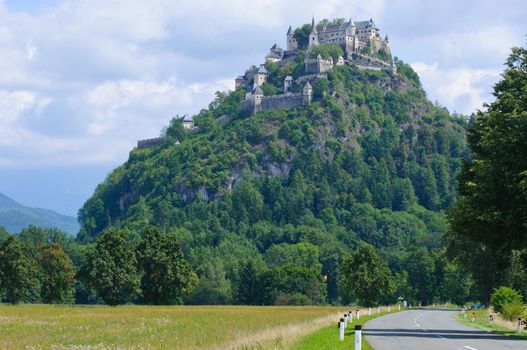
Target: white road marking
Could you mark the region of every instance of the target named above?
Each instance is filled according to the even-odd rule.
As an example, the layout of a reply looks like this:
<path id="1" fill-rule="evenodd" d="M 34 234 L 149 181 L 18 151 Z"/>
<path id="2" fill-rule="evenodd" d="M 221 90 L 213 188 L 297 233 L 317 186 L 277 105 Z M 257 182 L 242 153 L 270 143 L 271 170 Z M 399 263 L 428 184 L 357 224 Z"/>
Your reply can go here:
<path id="1" fill-rule="evenodd" d="M 471 350 L 478 350 L 478 349 L 468 346 L 464 346 L 464 348 Z"/>

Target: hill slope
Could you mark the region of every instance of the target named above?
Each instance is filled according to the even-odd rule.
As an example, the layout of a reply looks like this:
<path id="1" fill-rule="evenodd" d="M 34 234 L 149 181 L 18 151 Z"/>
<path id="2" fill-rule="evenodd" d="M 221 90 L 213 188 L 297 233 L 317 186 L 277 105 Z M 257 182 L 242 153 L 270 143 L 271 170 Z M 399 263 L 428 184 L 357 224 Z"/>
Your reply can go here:
<path id="1" fill-rule="evenodd" d="M 410 259 L 406 253 L 417 246 L 433 249 L 440 248 L 445 226 L 441 211 L 455 200 L 455 177 L 462 159 L 468 155 L 465 140 L 466 119 L 453 116 L 428 101 L 417 76 L 409 66 L 397 60 L 399 75 L 392 75 L 385 71 L 363 70 L 350 66 L 338 66 L 324 78 L 313 79 L 314 101 L 310 106 L 287 110 L 267 110 L 248 117 L 239 111 L 239 103 L 246 92 L 242 89 L 226 94 L 220 92 L 209 107 L 194 118 L 199 130 L 191 133 L 183 129 L 180 120 L 171 120 L 164 145 L 149 149 L 134 149 L 126 163 L 114 170 L 78 212 L 82 226 L 79 239 L 89 242 L 108 226 L 115 225 L 136 231 L 145 221 L 176 232 L 182 241 L 187 256 L 200 276 L 200 285 L 194 294 L 195 302 L 231 302 L 235 297 L 234 288 L 243 274 L 244 262 L 253 261 L 257 266 L 280 267 L 286 275 L 301 274 L 296 270 L 287 270 L 291 264 L 317 276 L 325 276 L 326 282 L 322 289 L 300 290 L 315 302 L 325 298 L 325 287 L 331 300 L 345 296 L 337 290 L 339 268 L 343 258 L 362 241 L 373 244 L 388 261 L 393 271 L 400 271 Z M 301 60 L 294 66 L 279 67 L 268 63 L 269 83 L 279 87 L 284 76 L 291 73 L 296 80 L 301 74 Z M 269 304 L 277 300 L 262 300 Z"/>
<path id="2" fill-rule="evenodd" d="M 30 225 L 53 228 L 58 228 L 72 235 L 76 235 L 79 230 L 79 224 L 75 218 L 57 213 L 51 210 L 38 208 L 31 208 L 23 205 L 0 193 L 0 226 L 2 226 L 12 233 L 16 233 Z"/>

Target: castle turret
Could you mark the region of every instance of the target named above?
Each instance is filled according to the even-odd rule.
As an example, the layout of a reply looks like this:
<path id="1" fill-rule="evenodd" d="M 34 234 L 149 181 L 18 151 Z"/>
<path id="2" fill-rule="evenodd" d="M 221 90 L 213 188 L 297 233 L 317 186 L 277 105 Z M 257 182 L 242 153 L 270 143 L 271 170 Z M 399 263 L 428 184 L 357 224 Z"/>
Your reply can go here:
<path id="1" fill-rule="evenodd" d="M 194 129 L 194 122 L 192 116 L 191 118 L 188 114 L 184 114 L 182 122 L 183 122 L 183 127 L 186 129 L 190 129 L 190 130 Z"/>
<path id="2" fill-rule="evenodd" d="M 318 33 L 317 31 L 315 21 L 313 16 L 312 23 L 312 29 L 309 38 L 309 47 L 316 46 L 314 45 L 318 45 Z"/>
<path id="3" fill-rule="evenodd" d="M 254 86 L 257 87 L 262 86 L 266 81 L 267 75 L 268 73 L 264 66 L 262 65 L 259 69 L 257 73 L 254 78 Z"/>
<path id="4" fill-rule="evenodd" d="M 287 50 L 294 50 L 298 49 L 298 43 L 295 37 L 294 38 L 294 33 L 291 26 L 290 26 L 286 35 L 287 41 Z"/>
<path id="5" fill-rule="evenodd" d="M 311 84 L 310 85 L 309 81 L 304 85 L 303 92 L 303 103 L 304 105 L 308 105 L 312 101 L 313 91 Z"/>
<path id="6" fill-rule="evenodd" d="M 293 80 L 292 76 L 289 75 L 285 77 L 284 84 L 284 94 L 293 92 L 292 91 L 292 84 Z"/>

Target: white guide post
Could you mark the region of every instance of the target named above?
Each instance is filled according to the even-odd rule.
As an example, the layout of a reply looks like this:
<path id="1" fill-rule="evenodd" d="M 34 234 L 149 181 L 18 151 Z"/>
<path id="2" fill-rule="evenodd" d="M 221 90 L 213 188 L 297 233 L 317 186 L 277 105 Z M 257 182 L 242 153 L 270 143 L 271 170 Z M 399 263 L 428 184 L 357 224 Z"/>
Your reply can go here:
<path id="1" fill-rule="evenodd" d="M 360 310 L 357 309 L 356 312 L 356 319 L 359 320 L 360 318 Z"/>
<path id="2" fill-rule="evenodd" d="M 346 314 L 344 314 L 344 328 L 347 328 L 348 320 L 348 315 Z"/>
<path id="3" fill-rule="evenodd" d="M 344 318 L 342 318 L 340 319 L 339 328 L 339 338 L 342 342 L 344 339 L 344 331 L 345 325 Z"/>
<path id="4" fill-rule="evenodd" d="M 361 350 L 361 325 L 355 325 L 355 345 L 354 349 L 357 350 Z"/>
<path id="5" fill-rule="evenodd" d="M 371 308 L 368 308 L 368 316 L 371 316 Z"/>

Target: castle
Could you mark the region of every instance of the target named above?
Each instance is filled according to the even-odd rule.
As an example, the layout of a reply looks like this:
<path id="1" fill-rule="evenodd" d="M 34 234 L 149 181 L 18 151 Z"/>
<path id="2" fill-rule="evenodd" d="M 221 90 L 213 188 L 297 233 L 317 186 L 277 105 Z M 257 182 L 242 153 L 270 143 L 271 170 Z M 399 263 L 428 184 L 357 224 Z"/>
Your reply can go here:
<path id="1" fill-rule="evenodd" d="M 316 26 L 314 17 L 311 24 L 311 30 L 305 44 L 301 45 L 299 41 L 300 33 L 295 33 L 290 25 L 286 35 L 286 46 L 285 50 L 274 44 L 265 58 L 265 62 L 272 62 L 280 66 L 294 64 L 298 53 L 303 51 L 307 53 L 304 62 L 304 71 L 295 79 L 290 75 L 285 76 L 282 86 L 278 88 L 280 94 L 270 95 L 265 95 L 262 87 L 266 84 L 269 74 L 264 65 L 250 68 L 242 75 L 235 78 L 235 89 L 242 88 L 246 90 L 245 98 L 241 103 L 240 110 L 252 114 L 263 110 L 272 109 L 287 109 L 309 105 L 313 98 L 313 90 L 312 85 L 316 79 L 322 78 L 336 66 L 347 64 L 352 65 L 360 69 L 385 70 L 396 75 L 396 66 L 391 58 L 388 36 L 381 37 L 378 29 L 373 20 L 355 22 L 351 20 L 347 21 L 337 20 L 330 22 L 325 20 Z M 344 54 L 335 59 L 330 57 L 326 59 L 319 54 L 315 58 L 309 55 L 310 50 L 314 47 L 326 44 L 340 45 Z M 165 137 L 151 139 L 138 141 L 137 148 L 150 148 L 164 144 Z M 182 119 L 183 128 L 191 131 L 196 129 L 193 119 L 186 114 Z"/>
<path id="2" fill-rule="evenodd" d="M 285 77 L 281 94 L 266 96 L 261 88 L 267 81 L 268 73 L 264 65 L 253 67 L 235 79 L 235 88 L 244 88 L 248 91 L 241 105 L 241 110 L 254 114 L 264 109 L 293 108 L 311 103 L 313 91 L 310 81 L 323 77 L 325 73 L 332 70 L 335 66 L 347 64 L 353 65 L 361 69 L 386 70 L 393 74 L 397 73 L 394 62 L 388 58 L 391 57 L 388 35 L 381 37 L 378 28 L 372 20 L 355 22 L 351 20 L 330 22 L 326 20 L 317 26 L 313 17 L 311 25 L 311 30 L 305 47 L 301 47 L 297 35 L 290 25 L 286 35 L 287 50 L 285 50 L 274 44 L 265 58 L 265 62 L 272 62 L 280 66 L 295 63 L 295 58 L 300 51 L 307 51 L 307 56 L 304 60 L 304 74 L 295 80 L 290 76 Z M 325 59 L 319 54 L 315 57 L 309 57 L 309 51 L 317 45 L 332 44 L 341 46 L 345 57 L 339 56 L 335 61 L 332 57 Z M 380 58 L 381 51 L 385 59 Z"/>

